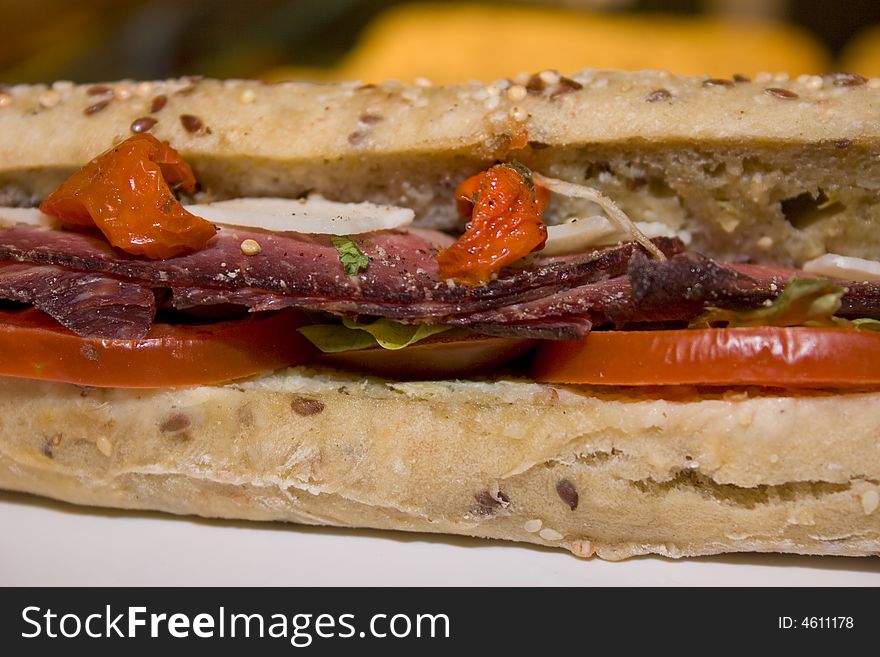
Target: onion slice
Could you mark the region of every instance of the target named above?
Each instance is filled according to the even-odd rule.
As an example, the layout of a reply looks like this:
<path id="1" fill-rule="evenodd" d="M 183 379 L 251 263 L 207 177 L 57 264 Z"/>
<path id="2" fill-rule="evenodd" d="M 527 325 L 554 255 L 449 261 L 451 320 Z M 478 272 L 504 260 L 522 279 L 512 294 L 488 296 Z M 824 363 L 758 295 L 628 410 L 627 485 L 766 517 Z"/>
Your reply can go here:
<path id="1" fill-rule="evenodd" d="M 315 194 L 303 199 L 265 198 L 241 198 L 209 203 L 185 205 L 185 209 L 194 214 L 215 223 L 230 226 L 263 229 L 267 231 L 338 235 L 352 235 L 376 231 L 408 227 L 413 222 L 414 213 L 413 209 L 364 202 L 354 203 L 333 202 Z M 50 227 L 58 225 L 58 220 L 33 208 L 0 207 L 0 225 L 24 224 Z"/>
<path id="2" fill-rule="evenodd" d="M 543 256 L 555 256 L 581 252 L 590 247 L 617 243 L 628 238 L 628 234 L 612 223 L 605 217 L 598 214 L 587 217 L 570 219 L 563 223 L 547 227 L 547 238 L 544 248 L 539 252 Z M 636 226 L 647 238 L 664 237 L 678 237 L 687 243 L 689 236 L 683 232 L 677 232 L 662 222 L 635 222 Z"/>
<path id="3" fill-rule="evenodd" d="M 216 202 L 183 206 L 190 212 L 215 223 L 239 227 L 254 228 L 277 232 L 292 232 L 337 235 L 352 235 L 381 230 L 402 228 L 411 224 L 414 218 L 414 211 L 410 209 L 367 202 L 353 203 L 343 203 L 330 201 L 314 194 L 302 199 L 266 198 L 240 198 Z"/>
<path id="4" fill-rule="evenodd" d="M 36 226 L 53 227 L 59 224 L 60 220 L 41 212 L 38 208 L 0 207 L 0 226 L 9 226 L 17 224 L 24 224 Z"/>
<path id="5" fill-rule="evenodd" d="M 586 199 L 599 205 L 605 212 L 610 220 L 634 240 L 641 245 L 658 260 L 666 260 L 665 256 L 621 209 L 615 202 L 594 188 L 548 177 L 533 171 L 532 177 L 535 183 L 553 192 L 567 196 Z"/>
<path id="6" fill-rule="evenodd" d="M 826 254 L 804 263 L 802 269 L 809 273 L 831 278 L 849 280 L 880 280 L 880 262 L 866 259 L 835 254 Z"/>

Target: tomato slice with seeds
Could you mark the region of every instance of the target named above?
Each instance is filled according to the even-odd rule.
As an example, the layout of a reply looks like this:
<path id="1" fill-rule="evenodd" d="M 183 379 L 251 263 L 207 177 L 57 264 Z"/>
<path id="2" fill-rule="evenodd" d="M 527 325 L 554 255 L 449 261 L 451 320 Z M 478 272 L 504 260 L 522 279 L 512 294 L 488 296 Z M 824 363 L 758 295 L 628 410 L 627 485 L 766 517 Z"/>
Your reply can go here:
<path id="1" fill-rule="evenodd" d="M 793 388 L 845 388 L 880 385 L 880 333 L 849 329 L 794 327 L 745 327 L 691 330 L 623 331 L 596 331 L 577 341 L 547 342 L 540 348 L 533 363 L 532 376 L 542 382 L 621 386 L 704 385 L 752 385 Z"/>
<path id="2" fill-rule="evenodd" d="M 301 313 L 291 310 L 210 324 L 154 324 L 145 338 L 140 340 L 110 340 L 77 336 L 40 311 L 28 308 L 20 311 L 0 310 L 0 375 L 4 376 L 64 382 L 97 387 L 164 388 L 221 383 L 307 362 L 317 350 L 295 329 L 306 323 Z"/>

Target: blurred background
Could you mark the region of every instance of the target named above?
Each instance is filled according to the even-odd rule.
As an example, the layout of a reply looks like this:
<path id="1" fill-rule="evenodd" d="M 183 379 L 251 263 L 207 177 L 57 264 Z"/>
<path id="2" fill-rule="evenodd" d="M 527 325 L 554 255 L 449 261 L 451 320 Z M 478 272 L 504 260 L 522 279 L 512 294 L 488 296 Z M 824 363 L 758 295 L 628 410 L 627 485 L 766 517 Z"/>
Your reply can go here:
<path id="1" fill-rule="evenodd" d="M 469 2 L 411 2 L 383 0 L 0 0 L 0 82 L 9 84 L 64 79 L 82 82 L 130 78 L 147 79 L 192 74 L 220 77 L 251 77 L 267 79 L 352 80 L 375 82 L 390 78 L 409 81 L 424 77 L 438 84 L 472 79 L 489 80 L 547 68 L 571 71 L 584 67 L 659 68 L 682 73 L 718 76 L 784 71 L 795 74 L 844 70 L 880 76 L 880 0 L 678 0 L 664 3 L 657 0 L 473 0 Z"/>

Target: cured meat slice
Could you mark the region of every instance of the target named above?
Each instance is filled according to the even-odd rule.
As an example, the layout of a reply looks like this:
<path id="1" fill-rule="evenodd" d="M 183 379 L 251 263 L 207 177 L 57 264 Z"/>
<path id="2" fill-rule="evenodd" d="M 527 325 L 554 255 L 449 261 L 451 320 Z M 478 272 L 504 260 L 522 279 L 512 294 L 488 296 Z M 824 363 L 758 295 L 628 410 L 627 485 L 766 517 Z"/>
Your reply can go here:
<path id="1" fill-rule="evenodd" d="M 204 250 L 167 260 L 145 260 L 122 254 L 97 237 L 82 232 L 51 230 L 33 226 L 17 225 L 0 231 L 0 259 L 59 265 L 71 269 L 108 273 L 156 287 L 179 288 L 175 298 L 181 307 L 225 296 L 274 309 L 283 302 L 267 300 L 266 292 L 286 297 L 283 304 L 341 314 L 375 315 L 401 320 L 431 321 L 540 298 L 561 290 L 623 274 L 631 255 L 642 248 L 630 243 L 598 250 L 576 257 L 537 259 L 525 267 L 507 269 L 496 280 L 474 288 L 439 279 L 436 244 L 420 233 L 379 232 L 356 237 L 358 248 L 371 259 L 368 268 L 356 275 L 347 277 L 329 237 L 286 233 L 282 234 L 223 229 Z M 678 240 L 659 238 L 656 243 L 671 256 L 683 247 Z M 262 246 L 259 255 L 243 255 L 240 243 L 251 238 Z M 233 295 L 210 291 L 243 291 Z"/>
<path id="2" fill-rule="evenodd" d="M 98 273 L 70 271 L 54 265 L 9 264 L 3 263 L 0 267 L 0 298 L 32 304 L 78 335 L 110 339 L 140 339 L 146 335 L 154 319 L 156 311 L 155 295 L 152 290 L 141 285 Z"/>

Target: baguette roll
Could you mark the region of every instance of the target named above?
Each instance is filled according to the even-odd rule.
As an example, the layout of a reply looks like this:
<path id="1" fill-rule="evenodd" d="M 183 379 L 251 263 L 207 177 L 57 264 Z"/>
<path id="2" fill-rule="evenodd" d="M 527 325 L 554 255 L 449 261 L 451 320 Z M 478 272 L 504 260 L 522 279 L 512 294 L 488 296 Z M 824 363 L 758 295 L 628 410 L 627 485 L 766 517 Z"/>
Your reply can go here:
<path id="1" fill-rule="evenodd" d="M 880 554 L 880 391 L 795 391 L 773 388 L 671 386 L 651 389 L 547 384 L 501 375 L 465 380 L 400 382 L 323 369 L 291 368 L 224 385 L 146 391 L 106 388 L 0 377 L 0 487 L 80 504 L 214 517 L 469 535 L 534 543 L 614 560 L 648 553 L 676 557 L 744 551 L 863 556 Z M 455 86 L 265 84 L 197 79 L 88 85 L 16 86 L 0 92 L 0 203 L 32 207 L 87 160 L 134 133 L 147 131 L 173 145 L 192 166 L 201 185 L 194 202 L 250 196 L 297 197 L 313 191 L 334 201 L 385 203 L 414 209 L 416 228 L 460 229 L 453 200 L 456 184 L 500 160 L 517 160 L 547 176 L 588 185 L 611 197 L 635 221 L 660 222 L 691 238 L 691 248 L 721 260 L 797 266 L 828 252 L 877 260 L 880 248 L 880 81 L 850 74 L 722 80 L 587 70 L 568 77 L 549 71 L 521 79 Z M 587 200 L 557 197 L 544 215 L 549 224 L 596 213 Z"/>

